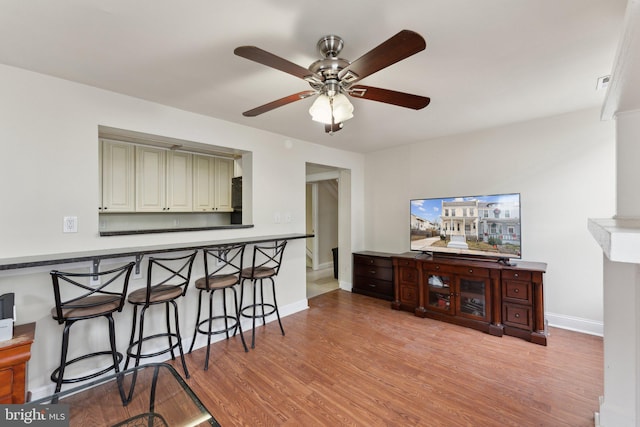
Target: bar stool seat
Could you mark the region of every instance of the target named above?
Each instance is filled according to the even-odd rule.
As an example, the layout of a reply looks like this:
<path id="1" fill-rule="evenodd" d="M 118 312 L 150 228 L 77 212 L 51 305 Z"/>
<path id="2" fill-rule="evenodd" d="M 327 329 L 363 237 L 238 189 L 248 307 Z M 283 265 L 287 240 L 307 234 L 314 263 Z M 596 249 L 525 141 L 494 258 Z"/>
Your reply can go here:
<path id="1" fill-rule="evenodd" d="M 189 353 L 193 350 L 196 339 L 198 333 L 207 335 L 207 348 L 206 352 L 204 370 L 208 370 L 210 354 L 211 339 L 212 335 L 225 334 L 229 339 L 229 333 L 240 331 L 240 336 L 245 352 L 248 352 L 240 321 L 239 303 L 235 287 L 240 283 L 240 272 L 242 268 L 245 243 L 216 246 L 203 249 L 205 276 L 196 280 L 194 286 L 199 290 L 199 294 L 197 314 L 193 337 Z M 222 311 L 219 315 L 214 312 L 214 295 L 217 291 L 222 291 Z M 203 292 L 207 292 L 209 296 L 208 318 L 201 320 Z M 229 312 L 227 305 L 227 291 L 231 292 L 233 297 L 233 311 Z"/>
<path id="2" fill-rule="evenodd" d="M 132 269 L 135 264 L 131 262 L 123 266 L 105 271 L 92 273 L 79 273 L 51 271 L 55 301 L 55 305 L 51 310 L 51 317 L 60 324 L 64 324 L 60 361 L 60 365 L 51 373 L 51 380 L 56 383 L 55 393 L 60 392 L 62 384 L 75 383 L 95 378 L 112 370 L 118 373 L 123 355 L 117 351 L 113 313 L 119 311 L 123 308 Z M 69 360 L 68 353 L 71 327 L 78 321 L 87 321 L 104 316 L 108 321 L 108 334 L 109 350 L 89 352 Z M 111 361 L 109 366 L 92 370 L 87 374 L 74 377 L 65 377 L 65 369 L 70 365 L 92 357 L 110 356 Z M 91 278 L 99 284 L 91 284 Z"/>

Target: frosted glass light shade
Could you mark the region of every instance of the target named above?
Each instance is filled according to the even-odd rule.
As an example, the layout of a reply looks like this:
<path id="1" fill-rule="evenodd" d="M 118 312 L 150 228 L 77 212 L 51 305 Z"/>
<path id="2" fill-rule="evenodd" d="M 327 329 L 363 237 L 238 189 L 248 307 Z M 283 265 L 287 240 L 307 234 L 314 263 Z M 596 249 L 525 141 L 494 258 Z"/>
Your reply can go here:
<path id="1" fill-rule="evenodd" d="M 323 94 L 318 96 L 309 110 L 312 120 L 326 124 L 332 124 L 332 114 L 333 116 L 333 123 L 340 123 L 353 117 L 353 107 L 352 105 L 344 94 L 338 94 L 331 98 L 328 96 Z"/>
<path id="2" fill-rule="evenodd" d="M 335 123 L 341 123 L 353 117 L 353 111 L 354 107 L 349 101 L 347 97 L 343 94 L 339 94 L 333 97 L 333 114 Z"/>

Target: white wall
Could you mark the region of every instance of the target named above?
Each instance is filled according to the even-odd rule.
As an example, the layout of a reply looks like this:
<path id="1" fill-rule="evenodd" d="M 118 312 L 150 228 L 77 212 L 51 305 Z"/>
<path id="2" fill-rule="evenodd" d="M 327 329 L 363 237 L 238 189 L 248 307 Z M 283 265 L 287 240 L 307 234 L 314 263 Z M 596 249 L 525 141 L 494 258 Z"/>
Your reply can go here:
<path id="1" fill-rule="evenodd" d="M 409 249 L 409 199 L 414 198 L 475 195 L 515 192 L 521 193 L 523 249 L 523 260 L 546 262 L 548 267 L 545 277 L 545 310 L 550 323 L 598 334 L 602 333 L 602 274 L 601 251 L 586 229 L 587 217 L 610 217 L 615 210 L 615 142 L 614 122 L 600 122 L 599 110 L 593 109 L 462 135 L 441 138 L 403 147 L 373 153 L 366 155 L 365 194 L 366 221 L 365 235 L 366 249 L 403 253 Z"/>
<path id="2" fill-rule="evenodd" d="M 22 70 L 0 65 L 0 143 L 3 151 L 0 157 L 0 193 L 3 197 L 0 212 L 0 259 L 31 255 L 186 242 L 196 242 L 239 237 L 305 232 L 305 162 L 321 163 L 351 170 L 354 187 L 352 202 L 354 215 L 361 214 L 364 159 L 362 155 L 300 141 L 98 89 Z M 98 233 L 98 125 L 107 126 L 208 144 L 232 147 L 252 152 L 253 198 L 252 203 L 254 228 L 129 236 L 100 237 Z M 24 270 L 0 271 L 0 293 L 15 292 L 19 324 L 36 321 L 37 327 L 29 373 L 29 388 L 33 391 L 51 384 L 48 376 L 56 365 L 62 330 L 51 318 L 49 311 L 54 301 L 48 272 L 53 266 Z M 306 308 L 304 240 L 293 240 L 287 248 L 284 267 L 278 280 L 280 305 L 290 312 Z M 196 292 L 191 292 L 182 304 L 183 336 L 190 336 L 195 320 Z M 120 348 L 128 338 L 132 311 L 128 309 L 116 316 Z M 78 233 L 62 234 L 62 218 L 69 215 L 78 216 Z M 353 241 L 363 241 L 361 219 L 354 216 Z M 274 212 L 291 213 L 291 223 L 274 223 Z M 76 342 L 91 341 L 94 328 L 85 327 Z M 88 264 L 66 265 L 64 269 L 76 267 L 88 271 Z M 143 286 L 144 280 L 132 280 L 132 288 Z M 202 274 L 197 264 L 193 275 Z M 97 324 L 100 335 L 107 330 Z"/>

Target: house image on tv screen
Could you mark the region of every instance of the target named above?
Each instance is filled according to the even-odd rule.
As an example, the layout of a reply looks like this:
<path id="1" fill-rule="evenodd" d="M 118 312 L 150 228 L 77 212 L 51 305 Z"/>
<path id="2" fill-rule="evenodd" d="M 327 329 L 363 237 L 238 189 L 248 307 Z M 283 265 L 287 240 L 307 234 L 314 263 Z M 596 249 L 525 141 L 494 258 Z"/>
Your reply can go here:
<path id="1" fill-rule="evenodd" d="M 501 195 L 411 200 L 411 250 L 447 252 L 520 257 L 521 251 L 520 202 L 519 194 L 505 194 Z"/>

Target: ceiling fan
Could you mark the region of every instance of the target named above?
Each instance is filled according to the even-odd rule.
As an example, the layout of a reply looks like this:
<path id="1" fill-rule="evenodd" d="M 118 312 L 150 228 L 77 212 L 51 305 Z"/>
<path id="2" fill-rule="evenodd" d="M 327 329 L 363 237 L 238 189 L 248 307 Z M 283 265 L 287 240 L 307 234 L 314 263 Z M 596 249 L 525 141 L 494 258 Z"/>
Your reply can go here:
<path id="1" fill-rule="evenodd" d="M 244 116 L 253 117 L 294 102 L 313 96 L 318 95 L 309 111 L 313 120 L 324 123 L 326 133 L 332 133 L 342 129 L 344 121 L 353 117 L 353 107 L 346 96 L 376 101 L 417 110 L 424 108 L 429 104 L 431 98 L 380 88 L 361 85 L 355 83 L 376 72 L 425 49 L 426 45 L 424 38 L 417 33 L 409 30 L 402 30 L 353 62 L 337 57 L 345 44 L 342 39 L 335 35 L 324 36 L 317 42 L 317 47 L 323 58 L 313 62 L 307 69 L 255 46 L 242 46 L 235 49 L 234 54 L 287 73 L 307 81 L 312 89 L 287 96 L 244 112 Z"/>

